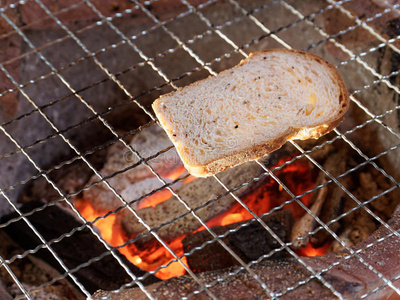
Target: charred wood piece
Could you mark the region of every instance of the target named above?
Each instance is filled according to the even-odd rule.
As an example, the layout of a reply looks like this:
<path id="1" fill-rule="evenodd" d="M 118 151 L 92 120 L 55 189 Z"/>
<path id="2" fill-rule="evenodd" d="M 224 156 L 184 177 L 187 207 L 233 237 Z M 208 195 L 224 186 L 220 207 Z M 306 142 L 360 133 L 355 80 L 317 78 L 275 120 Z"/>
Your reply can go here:
<path id="1" fill-rule="evenodd" d="M 182 200 L 186 202 L 189 207 L 193 208 L 204 206 L 202 209 L 196 210 L 196 214 L 205 222 L 220 214 L 231 207 L 236 201 L 232 195 L 228 194 L 221 184 L 211 176 L 207 178 L 198 178 L 188 183 L 184 184 L 181 188 L 176 190 L 176 192 Z M 174 222 L 164 226 L 157 230 L 157 234 L 166 239 L 171 239 L 178 236 L 192 232 L 201 226 L 201 225 L 192 214 L 187 214 L 188 210 L 184 206 L 174 195 L 172 197 L 154 207 L 148 207 L 136 210 L 137 214 L 143 219 L 146 224 L 152 228 L 156 228 L 174 219 Z M 256 177 L 263 173 L 263 168 L 254 162 L 248 162 L 218 174 L 218 178 L 230 189 L 241 187 L 233 192 L 238 198 L 244 195 L 260 184 L 263 180 L 247 185 L 241 186 L 243 183 L 250 182 Z M 126 209 L 119 215 L 123 227 L 128 234 L 141 234 L 147 231 L 143 225 L 138 222 L 137 218 Z M 143 244 L 152 239 L 152 235 L 147 235 L 137 241 L 138 244 Z M 212 203 L 207 205 L 208 202 L 217 199 Z M 185 214 L 186 216 L 180 217 Z"/>
<path id="2" fill-rule="evenodd" d="M 349 253 L 345 251 L 334 253 L 334 252 L 318 257 L 303 257 L 304 262 L 317 272 L 328 269 L 330 271 L 323 271 L 322 276 L 338 292 L 346 299 L 356 299 L 382 285 L 384 281 L 360 262 L 359 258 L 355 257 L 344 259 Z M 310 272 L 294 258 L 271 261 L 266 260 L 251 266 L 252 271 L 265 283 L 272 292 L 279 293 L 291 287 L 297 286 L 297 288 L 283 294 L 280 299 L 324 299 L 337 299 L 328 288 L 323 285 L 319 280 L 313 279 L 299 286 L 297 282 L 310 278 Z M 400 239 L 394 235 L 385 227 L 381 227 L 378 231 L 352 249 L 356 251 L 362 249 L 358 254 L 367 263 L 380 272 L 387 278 L 397 278 L 400 273 L 400 265 L 396 262 L 400 261 Z M 262 299 L 269 296 L 266 292 L 249 272 L 242 271 L 235 275 L 231 275 L 235 268 L 198 274 L 198 278 L 206 285 L 221 279 L 221 282 L 211 286 L 209 289 L 216 298 L 224 299 L 228 294 L 231 299 Z M 199 290 L 199 285 L 189 276 L 181 276 L 146 287 L 154 298 L 161 299 L 172 299 L 185 297 Z M 116 295 L 100 291 L 94 295 L 95 300 L 108 295 L 110 300 L 125 298 L 139 300 L 145 299 L 145 295 L 138 289 L 130 289 Z M 397 209 L 393 218 L 389 221 L 389 225 L 395 230 L 400 230 L 400 209 Z M 381 299 L 394 291 L 389 288 L 383 288 L 373 295 L 375 299 Z M 208 294 L 204 291 L 196 295 L 196 299 L 209 299 Z M 382 236 L 386 238 L 377 242 Z M 388 258 L 382 261 L 382 257 Z M 373 246 L 369 244 L 375 242 Z"/>
<path id="3" fill-rule="evenodd" d="M 210 229 L 218 235 L 227 235 L 221 240 L 246 263 L 257 259 L 263 255 L 268 254 L 273 250 L 281 246 L 278 242 L 259 222 L 255 221 L 235 231 L 226 234 L 229 230 L 233 230 L 250 221 L 245 221 L 223 226 L 215 226 Z M 223 248 L 220 243 L 215 240 L 200 250 L 195 250 L 187 259 L 189 267 L 195 272 L 201 272 L 222 269 L 237 265 L 239 264 L 235 258 Z M 282 210 L 262 218 L 266 225 L 284 242 L 288 242 L 293 222 L 293 217 L 290 210 Z M 184 252 L 188 253 L 197 247 L 201 247 L 206 242 L 212 240 L 212 237 L 208 231 L 204 230 L 196 233 L 190 234 L 182 241 Z M 275 259 L 285 257 L 288 253 L 284 250 L 275 253 L 270 258 Z"/>
<path id="4" fill-rule="evenodd" d="M 90 265 L 80 269 L 74 273 L 78 280 L 92 293 L 99 289 L 110 290 L 116 289 L 125 283 L 133 280 L 130 277 L 112 255 L 106 255 L 101 260 L 93 262 Z M 93 234 L 87 227 L 81 231 L 77 231 L 70 237 L 66 237 L 60 241 L 51 245 L 54 250 L 63 261 L 68 268 L 72 269 L 82 264 L 87 262 L 92 258 L 97 257 L 108 251 L 105 247 Z M 47 241 L 57 238 L 73 229 L 82 225 L 73 215 L 64 209 L 54 205 L 26 217 Z M 23 220 L 21 220 L 10 224 L 3 229 L 8 235 L 13 237 L 15 241 L 24 249 L 33 249 L 42 243 L 39 239 L 26 224 Z M 63 274 L 65 271 L 47 250 L 41 249 L 35 254 Z M 146 272 L 140 269 L 128 261 L 123 255 L 116 251 L 116 253 L 135 275 L 139 277 L 145 275 Z M 21 207 L 21 211 L 26 213 L 45 204 L 40 202 L 30 202 Z M 155 277 L 150 275 L 143 280 L 143 284 L 150 284 L 159 280 Z M 1 224 L 18 216 L 16 212 L 1 218 Z"/>

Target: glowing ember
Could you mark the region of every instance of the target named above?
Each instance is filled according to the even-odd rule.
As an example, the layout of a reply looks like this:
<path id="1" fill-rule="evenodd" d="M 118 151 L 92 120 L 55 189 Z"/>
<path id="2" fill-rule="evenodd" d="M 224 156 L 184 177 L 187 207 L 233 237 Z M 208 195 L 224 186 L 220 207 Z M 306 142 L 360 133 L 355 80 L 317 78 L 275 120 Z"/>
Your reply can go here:
<path id="1" fill-rule="evenodd" d="M 176 179 L 184 173 L 186 172 L 186 170 L 182 164 L 180 167 L 176 169 L 172 172 L 164 176 L 167 178 L 171 180 L 172 181 Z"/>
<path id="2" fill-rule="evenodd" d="M 152 271 L 160 268 L 155 275 L 161 279 L 167 279 L 173 277 L 182 275 L 186 273 L 184 267 L 178 262 L 171 263 L 175 258 L 168 250 L 155 239 L 147 243 L 142 249 L 132 243 L 128 243 L 125 247 L 120 246 L 133 239 L 136 236 L 127 236 L 122 228 L 120 223 L 116 222 L 116 215 L 112 214 L 100 219 L 94 223 L 100 230 L 103 238 L 111 245 L 116 248 L 134 264 L 143 270 Z M 265 213 L 291 199 L 281 186 L 272 179 L 269 178 L 266 182 L 256 188 L 250 193 L 242 197 L 242 201 L 256 214 L 259 216 Z M 300 161 L 295 161 L 281 170 L 275 173 L 282 181 L 295 195 L 299 195 L 308 190 L 313 188 L 313 182 L 308 164 Z M 231 208 L 218 216 L 206 222 L 208 226 L 225 226 L 234 223 L 250 219 L 254 217 L 237 202 Z M 97 218 L 106 215 L 107 211 L 96 211 L 91 204 L 82 199 L 75 202 L 76 207 L 87 221 L 91 222 Z M 168 199 L 172 195 L 169 191 L 164 189 L 146 198 L 139 204 L 139 208 L 154 206 Z M 179 257 L 183 255 L 182 241 L 185 235 L 183 235 L 167 242 L 168 247 Z M 302 216 L 304 212 L 297 203 L 292 202 L 283 206 L 283 209 L 291 209 L 293 215 L 296 219 Z M 320 255 L 320 250 L 309 246 L 300 250 L 299 255 L 305 255 L 309 256 Z M 182 168 L 166 176 L 169 180 L 174 180 L 183 174 L 186 170 Z M 308 206 L 312 195 L 307 195 L 300 200 Z M 194 178 L 190 175 L 183 183 L 191 182 Z M 182 262 L 187 265 L 186 257 L 182 257 Z M 204 227 L 195 230 L 197 231 L 204 230 Z M 281 164 L 286 160 L 283 160 L 278 163 Z"/>
<path id="3" fill-rule="evenodd" d="M 111 241 L 114 235 L 113 230 L 113 224 L 115 223 L 116 215 L 112 214 L 103 219 L 99 219 L 95 224 L 99 229 L 103 238 L 107 241 Z M 75 204 L 76 209 L 78 209 L 78 210 L 87 221 L 91 222 L 100 216 L 102 216 L 105 214 L 100 214 L 94 210 L 93 206 L 85 201 L 81 199 L 75 202 Z"/>
<path id="4" fill-rule="evenodd" d="M 243 220 L 243 216 L 241 214 L 237 213 L 233 213 L 233 214 L 228 215 L 224 217 L 221 221 L 221 225 L 224 226 L 235 223 L 239 222 Z"/>
<path id="5" fill-rule="evenodd" d="M 120 246 L 134 237 L 129 238 L 125 234 L 119 223 L 115 222 L 116 218 L 115 214 L 111 214 L 103 219 L 100 219 L 94 223 L 99 229 L 104 240 L 114 247 L 117 247 L 120 252 L 130 261 L 137 266 L 144 270 L 153 271 L 159 266 L 167 264 L 175 258 L 161 245 L 154 242 L 150 242 L 150 245 L 143 250 L 139 250 L 135 245 L 131 243 L 123 247 Z M 91 204 L 83 199 L 80 199 L 75 202 L 75 205 L 85 219 L 89 222 L 93 222 L 96 218 L 105 216 L 104 215 L 108 212 L 104 211 L 103 212 L 95 210 Z M 184 275 L 186 271 L 180 263 L 171 263 L 170 265 L 159 270 L 155 275 L 161 279 L 167 279 L 176 276 Z M 182 255 L 183 253 L 181 241 L 185 236 L 181 236 L 168 243 L 168 246 L 178 255 Z M 186 257 L 181 260 L 186 264 Z"/>
<path id="6" fill-rule="evenodd" d="M 136 208 L 140 209 L 148 207 L 154 207 L 158 204 L 163 202 L 167 200 L 172 196 L 171 192 L 167 189 L 163 189 L 145 198 L 138 203 L 138 207 Z M 186 170 L 183 165 L 180 168 L 174 169 L 174 171 L 169 174 L 168 173 L 165 177 L 171 181 L 175 180 L 179 177 L 186 173 Z M 183 181 L 185 183 L 192 181 L 197 177 L 191 176 L 190 176 Z"/>
<path id="7" fill-rule="evenodd" d="M 154 207 L 158 204 L 163 202 L 167 200 L 172 196 L 171 192 L 167 189 L 163 189 L 141 200 L 138 204 L 137 208 L 140 209 L 148 207 Z"/>
<path id="8" fill-rule="evenodd" d="M 329 243 L 324 244 L 322 247 L 316 248 L 315 248 L 309 243 L 307 246 L 300 249 L 295 252 L 300 256 L 306 256 L 310 257 L 319 256 L 326 254 L 328 252 L 330 245 Z"/>
<path id="9" fill-rule="evenodd" d="M 249 194 L 243 196 L 241 200 L 258 216 L 268 212 L 273 208 L 281 205 L 286 201 L 291 200 L 290 196 L 284 191 L 282 193 L 282 186 L 271 179 L 264 183 Z M 312 189 L 314 185 L 309 167 L 307 163 L 300 161 L 296 161 L 277 172 L 277 175 L 289 189 L 296 195 L 301 195 L 306 191 Z M 242 206 L 236 202 L 231 208 L 218 216 L 205 223 L 209 226 L 228 225 L 234 223 L 251 219 L 253 216 Z M 295 219 L 299 218 L 306 212 L 296 202 L 292 202 L 283 206 L 283 209 L 290 209 Z M 311 194 L 308 194 L 300 199 L 307 207 L 311 199 Z M 283 164 L 286 160 L 281 160 L 278 165 Z M 206 229 L 202 227 L 197 230 L 198 231 Z"/>

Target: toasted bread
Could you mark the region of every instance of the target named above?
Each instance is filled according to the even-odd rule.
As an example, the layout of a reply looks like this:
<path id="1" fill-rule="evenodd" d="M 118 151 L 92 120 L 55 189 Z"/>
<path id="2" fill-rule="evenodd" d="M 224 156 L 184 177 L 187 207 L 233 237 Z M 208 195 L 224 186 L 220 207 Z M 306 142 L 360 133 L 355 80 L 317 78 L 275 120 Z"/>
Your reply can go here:
<path id="1" fill-rule="evenodd" d="M 317 138 L 329 132 L 339 124 L 349 106 L 349 96 L 343 80 L 336 68 L 316 55 L 296 50 L 274 49 L 254 53 L 234 67 L 168 94 L 162 96 L 153 103 L 153 108 L 160 123 L 174 144 L 187 170 L 193 175 L 203 177 L 212 175 L 239 164 L 262 157 L 281 147 L 287 140 Z"/>

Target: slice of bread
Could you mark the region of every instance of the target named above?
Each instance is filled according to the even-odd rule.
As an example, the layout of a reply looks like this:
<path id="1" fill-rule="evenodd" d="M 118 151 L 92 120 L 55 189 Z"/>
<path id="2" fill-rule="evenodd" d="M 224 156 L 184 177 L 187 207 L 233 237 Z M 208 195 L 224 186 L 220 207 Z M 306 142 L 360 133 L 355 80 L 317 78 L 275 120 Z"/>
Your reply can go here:
<path id="1" fill-rule="evenodd" d="M 162 96 L 153 103 L 153 108 L 161 124 L 174 144 L 187 170 L 195 176 L 206 177 L 247 161 L 262 157 L 282 146 L 287 140 L 317 138 L 329 132 L 339 124 L 349 106 L 349 96 L 344 83 L 335 67 L 313 54 L 295 50 L 273 49 L 254 53 L 231 69 L 225 70 L 217 76 L 208 78 Z"/>

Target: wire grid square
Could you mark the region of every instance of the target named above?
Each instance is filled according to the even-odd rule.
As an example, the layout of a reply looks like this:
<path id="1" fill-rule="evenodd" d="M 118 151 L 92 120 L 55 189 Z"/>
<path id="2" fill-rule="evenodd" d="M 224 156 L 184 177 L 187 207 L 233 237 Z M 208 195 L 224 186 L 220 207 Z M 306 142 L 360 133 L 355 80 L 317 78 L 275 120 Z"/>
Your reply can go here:
<path id="1" fill-rule="evenodd" d="M 87 60 L 87 56 L 81 48 L 69 37 L 59 30 L 54 30 L 45 35 L 47 39 L 48 37 L 50 41 L 40 49 L 41 53 L 52 63 L 57 70 L 67 69 L 70 65 L 74 65 L 79 61 Z M 42 30 L 38 30 L 34 31 L 28 31 L 27 34 L 32 40 L 39 40 L 43 38 L 43 34 Z M 48 76 L 54 75 L 54 74 Z"/>
<path id="2" fill-rule="evenodd" d="M 238 52 L 240 48 L 240 47 L 244 46 L 244 48 L 246 48 L 249 46 L 246 46 L 252 44 L 257 45 L 257 42 L 253 40 L 248 39 L 247 41 L 245 40 L 241 43 L 239 43 L 239 48 L 236 48 L 235 52 Z M 232 42 L 234 42 L 234 40 L 230 39 L 228 34 L 226 35 L 224 35 L 224 31 L 221 31 L 223 35 L 226 38 Z M 156 67 L 157 70 L 156 70 L 159 75 L 167 75 L 163 72 L 159 72 L 157 71 L 161 70 Z M 275 37 L 275 40 L 278 44 L 281 40 L 279 38 L 280 37 L 278 33 L 278 38 L 277 40 Z M 268 35 L 269 35 L 265 27 L 261 30 Z M 234 7 L 238 7 L 238 3 L 234 1 L 230 1 L 236 6 Z M 286 8 L 289 4 L 285 2 L 284 3 L 283 1 L 283 4 Z M 128 91 L 124 91 L 124 93 L 129 92 L 129 94 L 132 94 L 130 90 L 126 90 Z M 194 55 L 199 59 L 199 57 L 201 62 L 201 56 Z M 125 88 L 126 83 L 122 83 L 122 86 Z M 146 54 L 145 52 L 138 51 L 141 52 L 141 55 Z M 165 20 L 172 20 L 173 23 L 174 19 L 174 18 Z M 214 30 L 212 26 L 208 27 L 211 28 L 213 32 Z M 72 79 L 67 79 L 67 83 L 68 82 Z M 86 46 L 84 41 L 82 45 Z M 98 62 L 94 62 L 98 65 L 100 63 Z M 299 17 L 299 13 L 295 16 Z M 298 26 L 293 26 L 293 28 L 296 28 Z M 222 55 L 222 59 L 224 59 L 224 55 Z M 108 45 L 103 46 L 107 48 Z M 152 65 L 153 70 L 154 69 L 154 65 Z M 164 77 L 164 79 L 168 78 L 168 76 L 166 77 Z M 223 51 L 223 53 L 228 53 L 224 51 Z M 95 109 L 95 111 L 98 111 L 98 109 Z M 156 53 L 153 55 L 157 55 L 157 53 Z M 206 17 L 204 18 L 206 19 L 208 18 Z M 84 86 L 81 88 L 85 88 Z M 146 8 L 147 6 L 143 7 Z M 143 9 L 144 8 L 140 9 L 143 10 Z M 240 16 L 240 14 L 237 15 Z M 245 16 L 245 14 L 242 15 Z M 85 97 L 82 98 L 85 99 Z M 102 67 L 101 69 L 103 70 Z M 204 17 L 204 15 L 202 16 Z M 248 16 L 247 14 L 246 16 Z M 298 28 L 300 28 L 299 26 Z M 218 36 L 220 36 L 219 34 Z M 218 59 L 217 61 L 219 61 Z M 189 74 L 188 72 L 187 74 Z M 183 77 L 185 77 L 184 75 Z M 148 101 L 150 101 L 149 99 Z M 148 12 L 147 13 L 148 15 Z M 218 26 L 217 27 L 218 29 Z M 301 30 L 300 31 L 301 33 Z M 189 48 L 190 50 L 190 47 Z M 221 55 L 220 56 L 221 58 Z M 100 61 L 101 63 L 101 60 Z"/>
<path id="3" fill-rule="evenodd" d="M 214 32 L 206 31 L 210 33 L 199 38 L 194 40 L 194 42 L 188 45 L 195 53 L 199 53 L 202 60 L 208 66 L 213 70 L 223 70 L 230 66 L 238 63 L 242 59 L 241 55 L 232 51 L 232 47 L 220 38 L 218 34 Z M 216 48 L 213 47 L 214 44 L 219 46 Z M 204 51 L 204 49 L 208 49 L 208 51 Z M 209 71 L 206 70 L 208 73 L 209 76 Z M 226 30 L 224 28 L 222 31 Z"/>
<path id="4" fill-rule="evenodd" d="M 96 51 L 96 56 L 99 60 L 103 62 L 104 66 L 117 76 L 119 76 L 118 74 L 129 72 L 129 71 L 134 69 L 143 67 L 144 65 L 141 58 L 137 53 L 133 52 L 131 47 L 125 43 L 122 43 L 123 40 L 119 40 L 117 43 L 111 44 L 112 45 L 102 49 L 102 51 L 98 53 Z M 124 60 L 115 59 L 118 57 L 124 57 Z"/>
<path id="5" fill-rule="evenodd" d="M 1 37 L 3 39 L 6 37 L 15 36 L 17 33 L 13 30 L 12 26 L 2 19 L 1 23 L 3 28 L 3 29 Z M 18 10 L 14 7 L 5 6 L 5 7 L 1 9 L 1 13 L 2 13 L 13 20 L 17 20 L 18 18 Z"/>
<path id="6" fill-rule="evenodd" d="M 116 32 L 103 22 L 100 26 L 96 26 L 95 28 L 76 34 L 76 36 L 89 51 L 94 53 L 99 51 L 104 48 L 116 43 L 120 42 L 121 38 Z"/>

